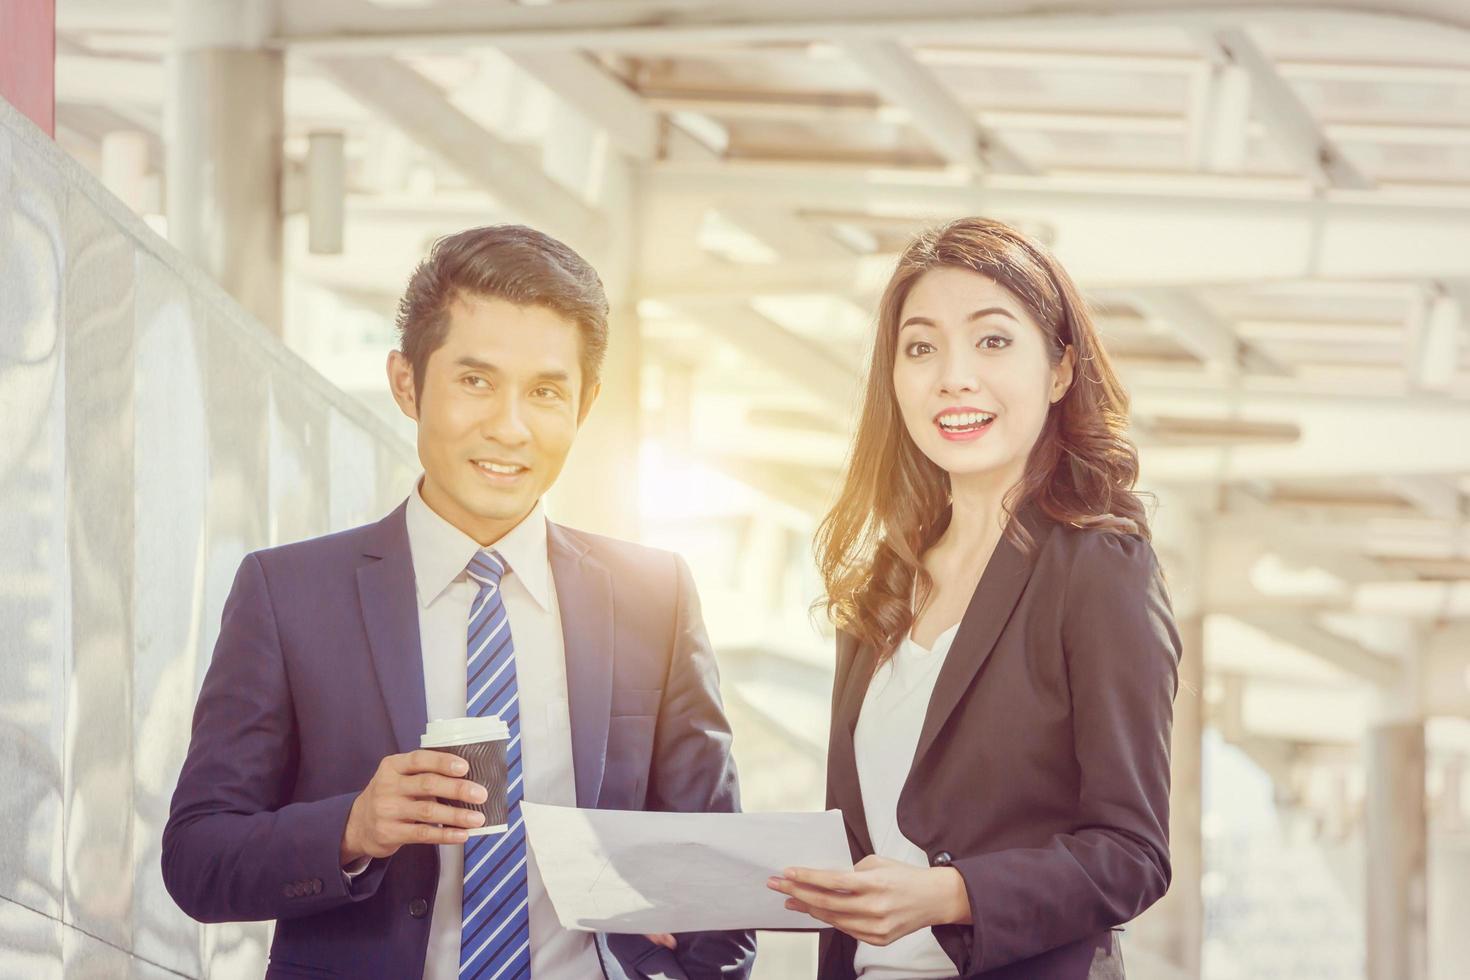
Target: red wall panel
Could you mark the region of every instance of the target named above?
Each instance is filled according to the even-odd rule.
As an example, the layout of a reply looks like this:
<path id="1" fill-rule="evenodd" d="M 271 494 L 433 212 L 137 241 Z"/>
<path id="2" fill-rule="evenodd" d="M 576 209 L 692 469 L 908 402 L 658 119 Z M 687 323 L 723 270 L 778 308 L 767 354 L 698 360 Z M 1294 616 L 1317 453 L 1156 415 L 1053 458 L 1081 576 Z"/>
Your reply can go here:
<path id="1" fill-rule="evenodd" d="M 15 106 L 54 138 L 55 129 L 55 0 L 0 0 L 0 96 Z"/>

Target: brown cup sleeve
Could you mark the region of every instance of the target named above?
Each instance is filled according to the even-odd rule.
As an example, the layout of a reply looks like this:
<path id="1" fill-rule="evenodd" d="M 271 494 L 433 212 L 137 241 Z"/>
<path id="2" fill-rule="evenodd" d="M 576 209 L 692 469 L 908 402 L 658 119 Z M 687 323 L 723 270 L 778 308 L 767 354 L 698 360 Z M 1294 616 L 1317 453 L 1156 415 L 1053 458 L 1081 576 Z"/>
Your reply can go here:
<path id="1" fill-rule="evenodd" d="M 484 786 L 488 794 L 485 803 L 477 805 L 456 800 L 440 799 L 443 803 L 460 808 L 480 810 L 485 816 L 485 827 L 508 823 L 508 783 L 506 751 L 507 739 L 498 739 L 477 743 L 440 747 L 435 750 L 451 753 L 465 759 L 469 766 L 469 772 L 463 777 Z"/>

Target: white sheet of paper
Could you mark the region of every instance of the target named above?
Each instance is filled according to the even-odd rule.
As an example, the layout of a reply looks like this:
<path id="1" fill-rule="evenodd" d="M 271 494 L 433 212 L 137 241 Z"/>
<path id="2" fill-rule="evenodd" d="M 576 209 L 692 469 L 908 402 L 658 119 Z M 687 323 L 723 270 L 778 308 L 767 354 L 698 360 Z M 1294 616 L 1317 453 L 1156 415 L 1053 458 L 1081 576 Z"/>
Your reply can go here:
<path id="1" fill-rule="evenodd" d="M 785 896 L 766 887 L 767 878 L 791 866 L 848 871 L 853 867 L 840 811 L 793 813 L 670 813 L 583 809 L 522 802 L 522 808 L 530 849 L 563 928 L 620 933 L 682 932 L 731 929 L 815 929 L 825 925 L 805 914 L 784 909 Z"/>

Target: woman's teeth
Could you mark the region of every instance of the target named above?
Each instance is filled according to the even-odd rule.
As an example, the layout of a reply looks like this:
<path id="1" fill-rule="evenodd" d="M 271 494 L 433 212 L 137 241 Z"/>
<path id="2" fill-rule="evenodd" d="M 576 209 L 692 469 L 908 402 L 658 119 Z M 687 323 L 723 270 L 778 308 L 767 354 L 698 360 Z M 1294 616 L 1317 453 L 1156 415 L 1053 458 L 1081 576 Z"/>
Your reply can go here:
<path id="1" fill-rule="evenodd" d="M 996 416 L 986 413 L 956 413 L 940 416 L 937 423 L 943 428 L 949 431 L 961 431 L 981 427 L 993 421 Z"/>

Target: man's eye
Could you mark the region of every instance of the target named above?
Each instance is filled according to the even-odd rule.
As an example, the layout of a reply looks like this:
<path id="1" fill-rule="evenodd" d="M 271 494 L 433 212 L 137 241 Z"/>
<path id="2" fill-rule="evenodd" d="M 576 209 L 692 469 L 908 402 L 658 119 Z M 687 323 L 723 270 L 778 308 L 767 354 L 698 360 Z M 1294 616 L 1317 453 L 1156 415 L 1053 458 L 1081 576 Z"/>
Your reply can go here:
<path id="1" fill-rule="evenodd" d="M 476 376 L 470 376 L 464 379 L 466 384 L 472 387 L 488 387 L 488 381 L 482 377 Z"/>

